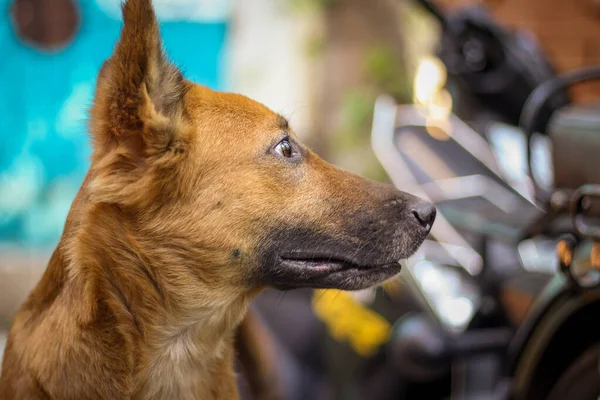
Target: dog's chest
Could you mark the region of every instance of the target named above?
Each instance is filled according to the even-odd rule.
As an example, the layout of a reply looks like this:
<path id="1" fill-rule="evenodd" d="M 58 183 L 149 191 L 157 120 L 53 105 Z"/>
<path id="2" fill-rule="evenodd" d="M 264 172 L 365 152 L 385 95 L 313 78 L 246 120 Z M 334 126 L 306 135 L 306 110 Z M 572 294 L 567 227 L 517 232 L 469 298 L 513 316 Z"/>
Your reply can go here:
<path id="1" fill-rule="evenodd" d="M 200 344 L 194 336 L 186 334 L 175 338 L 161 348 L 155 355 L 144 372 L 144 378 L 141 383 L 139 397 L 145 399 L 165 399 L 169 398 L 186 400 L 199 399 L 214 399 L 213 388 L 218 378 L 215 374 L 219 369 L 220 364 L 224 361 L 225 345 L 222 341 L 209 348 Z"/>

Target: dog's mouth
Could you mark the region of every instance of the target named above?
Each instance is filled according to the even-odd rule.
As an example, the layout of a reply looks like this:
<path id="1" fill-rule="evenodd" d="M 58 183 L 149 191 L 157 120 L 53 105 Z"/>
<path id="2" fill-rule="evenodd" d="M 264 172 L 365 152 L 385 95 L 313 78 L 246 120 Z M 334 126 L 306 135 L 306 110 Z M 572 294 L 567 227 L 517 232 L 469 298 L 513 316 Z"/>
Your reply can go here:
<path id="1" fill-rule="evenodd" d="M 309 270 L 327 272 L 331 273 L 340 271 L 353 269 L 358 270 L 370 270 L 375 269 L 393 264 L 399 264 L 395 261 L 392 261 L 381 264 L 374 264 L 362 263 L 346 258 L 330 255 L 293 254 L 291 255 L 284 255 L 280 256 L 280 263 L 290 268 L 296 268 L 304 270 L 311 269 Z"/>
<path id="2" fill-rule="evenodd" d="M 277 286 L 283 289 L 294 287 L 334 288 L 350 290 L 362 289 L 379 283 L 397 274 L 401 268 L 399 261 L 395 260 L 373 263 L 366 261 L 360 261 L 336 255 L 303 253 L 293 253 L 279 256 L 277 262 L 281 274 L 289 278 L 286 283 L 282 282 Z"/>

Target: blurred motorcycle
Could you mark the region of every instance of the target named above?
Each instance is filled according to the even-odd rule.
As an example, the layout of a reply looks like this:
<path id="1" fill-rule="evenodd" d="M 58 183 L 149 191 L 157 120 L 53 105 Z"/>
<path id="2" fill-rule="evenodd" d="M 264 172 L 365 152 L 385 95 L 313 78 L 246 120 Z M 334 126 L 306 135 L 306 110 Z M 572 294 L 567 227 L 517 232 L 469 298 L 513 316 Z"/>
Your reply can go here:
<path id="1" fill-rule="evenodd" d="M 470 6 L 448 16 L 429 0 L 418 0 L 440 22 L 442 33 L 438 57 L 423 60 L 415 80 L 415 105 L 397 105 L 391 98 L 381 97 L 376 103 L 372 133 L 372 147 L 395 186 L 432 200 L 439 209 L 435 226 L 418 254 L 408 261 L 402 277 L 422 309 L 396 321 L 386 350 L 399 376 L 416 387 L 406 397 L 410 399 L 567 399 L 596 400 L 600 395 L 600 326 L 595 322 L 600 316 L 600 201 L 600 105 L 572 106 L 567 89 L 574 84 L 600 78 L 600 67 L 588 67 L 558 76 L 533 37 L 525 32 L 510 32 L 494 22 L 483 6 Z M 436 396 L 427 393 L 433 385 L 437 388 Z"/>

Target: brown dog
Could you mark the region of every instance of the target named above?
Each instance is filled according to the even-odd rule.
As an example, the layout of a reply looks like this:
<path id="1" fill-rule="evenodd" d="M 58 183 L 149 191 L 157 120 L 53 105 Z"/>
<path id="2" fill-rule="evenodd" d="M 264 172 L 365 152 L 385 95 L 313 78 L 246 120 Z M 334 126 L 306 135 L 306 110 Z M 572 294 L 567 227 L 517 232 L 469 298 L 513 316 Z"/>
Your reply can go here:
<path id="1" fill-rule="evenodd" d="M 0 399 L 234 399 L 238 397 L 232 364 L 234 331 L 242 319 L 252 298 L 265 286 L 287 289 L 305 287 L 359 289 L 377 284 L 400 272 L 399 260 L 413 254 L 428 233 L 436 213 L 431 205 L 388 186 L 371 182 L 330 166 L 298 142 L 285 119 L 246 97 L 213 91 L 187 81 L 162 53 L 158 27 L 150 0 L 129 0 L 124 7 L 124 28 L 114 53 L 100 72 L 90 124 L 94 147 L 91 168 L 71 209 L 63 235 L 44 276 L 14 320 L 4 358 L 0 386 Z"/>

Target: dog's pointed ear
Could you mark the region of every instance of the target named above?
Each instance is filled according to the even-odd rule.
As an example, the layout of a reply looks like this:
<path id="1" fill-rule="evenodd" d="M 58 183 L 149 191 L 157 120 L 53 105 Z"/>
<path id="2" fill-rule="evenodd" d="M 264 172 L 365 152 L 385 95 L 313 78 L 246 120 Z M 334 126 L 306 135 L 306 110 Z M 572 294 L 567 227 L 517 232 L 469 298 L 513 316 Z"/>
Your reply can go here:
<path id="1" fill-rule="evenodd" d="M 179 70 L 167 60 L 163 52 L 157 19 L 150 0 L 129 0 L 122 6 L 124 23 L 120 37 L 113 54 L 104 64 L 99 74 L 94 102 L 91 112 L 91 131 L 96 154 L 103 154 L 118 147 L 130 152 L 133 157 L 141 159 L 166 149 L 173 144 L 184 117 L 183 99 L 188 85 Z"/>

